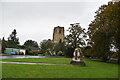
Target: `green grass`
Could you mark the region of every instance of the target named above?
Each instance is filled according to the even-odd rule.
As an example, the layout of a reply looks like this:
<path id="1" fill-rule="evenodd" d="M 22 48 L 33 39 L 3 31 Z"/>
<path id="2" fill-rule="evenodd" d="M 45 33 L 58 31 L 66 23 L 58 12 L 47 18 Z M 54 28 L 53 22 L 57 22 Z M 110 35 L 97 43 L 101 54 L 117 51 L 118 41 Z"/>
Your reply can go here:
<path id="1" fill-rule="evenodd" d="M 71 65 L 38 65 L 22 64 L 15 64 L 3 63 L 2 72 L 3 72 L 2 77 L 5 78 L 117 78 L 118 76 L 118 66 L 117 64 L 113 64 L 101 62 L 93 61 L 86 59 L 85 60 L 85 64 L 86 62 L 87 66 L 83 67 Z M 20 61 L 31 62 L 35 62 L 52 63 L 65 63 L 69 64 L 71 59 L 69 58 L 33 58 L 35 59 L 30 58 L 27 58 L 23 59 L 2 59 L 5 61 Z"/>

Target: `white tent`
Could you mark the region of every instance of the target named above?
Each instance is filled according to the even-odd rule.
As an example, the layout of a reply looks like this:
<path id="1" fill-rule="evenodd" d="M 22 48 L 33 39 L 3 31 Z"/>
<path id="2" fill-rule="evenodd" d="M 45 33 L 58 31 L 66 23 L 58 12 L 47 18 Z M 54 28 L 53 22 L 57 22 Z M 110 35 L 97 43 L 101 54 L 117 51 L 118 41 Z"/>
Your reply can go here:
<path id="1" fill-rule="evenodd" d="M 24 49 L 20 49 L 20 52 L 24 54 L 25 56 L 25 50 Z"/>

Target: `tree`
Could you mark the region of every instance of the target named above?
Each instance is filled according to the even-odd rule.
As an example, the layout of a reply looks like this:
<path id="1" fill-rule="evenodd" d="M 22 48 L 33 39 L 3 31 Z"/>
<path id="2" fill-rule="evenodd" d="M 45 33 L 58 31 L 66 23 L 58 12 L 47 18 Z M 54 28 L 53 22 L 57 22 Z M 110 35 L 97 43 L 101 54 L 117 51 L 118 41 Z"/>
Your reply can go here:
<path id="1" fill-rule="evenodd" d="M 62 43 L 60 42 L 56 44 L 55 43 L 54 50 L 57 54 L 60 50 L 61 51 L 64 52 L 65 50 L 65 46 L 63 41 Z"/>
<path id="2" fill-rule="evenodd" d="M 2 43 L 2 52 L 3 54 L 6 47 L 7 49 L 7 42 L 4 38 L 3 36 Z"/>
<path id="3" fill-rule="evenodd" d="M 67 57 L 71 57 L 73 54 L 74 49 L 77 48 L 81 48 L 85 47 L 86 43 L 85 45 L 85 41 L 87 36 L 85 32 L 85 29 L 82 29 L 80 25 L 78 24 L 80 23 L 76 23 L 74 24 L 70 24 L 70 26 L 67 31 L 69 31 L 69 36 L 68 34 L 65 38 L 65 43 L 66 49 L 65 54 Z M 71 52 L 70 53 L 70 51 L 71 51 Z"/>
<path id="4" fill-rule="evenodd" d="M 110 57 L 112 55 L 110 49 L 114 47 L 112 46 L 113 44 L 116 51 L 119 50 L 120 50 L 120 48 L 117 46 L 120 46 L 120 36 L 119 38 L 120 30 L 120 23 L 119 25 L 120 17 L 120 2 L 109 2 L 108 5 L 103 5 L 100 7 L 99 8 L 95 13 L 96 13 L 95 19 L 89 24 L 90 27 L 88 28 L 88 32 L 90 39 L 92 47 L 91 50 L 92 54 L 91 55 L 95 57 L 102 58 L 103 61 L 106 61 L 108 57 Z"/>
<path id="5" fill-rule="evenodd" d="M 53 47 L 53 44 L 51 39 L 47 39 L 49 40 L 45 40 L 41 41 L 40 45 L 40 49 L 42 53 L 44 53 L 48 51 L 48 50 L 51 51 L 52 51 Z"/>
<path id="6" fill-rule="evenodd" d="M 65 52 L 65 56 L 69 58 L 72 58 L 73 56 L 74 49 L 70 46 L 66 46 Z"/>
<path id="7" fill-rule="evenodd" d="M 32 40 L 26 40 L 23 45 L 24 46 L 19 46 L 22 48 L 24 48 L 25 46 L 26 52 L 27 54 L 34 55 L 40 53 L 37 51 L 38 52 L 34 51 L 31 50 L 39 50 L 39 47 L 37 42 Z"/>
<path id="8" fill-rule="evenodd" d="M 66 36 L 65 41 L 66 45 L 68 46 L 68 45 L 72 47 L 74 49 L 78 47 L 84 47 L 85 45 L 85 38 L 87 37 L 85 31 L 85 29 L 82 29 L 80 25 L 78 24 L 80 23 L 74 23 L 76 24 L 71 24 L 70 23 L 71 27 L 69 27 L 67 31 L 69 31 L 70 34 Z"/>
<path id="9" fill-rule="evenodd" d="M 39 47 L 37 42 L 32 40 L 27 40 L 26 42 L 25 40 L 24 46 L 28 48 L 35 47 L 39 48 L 37 47 Z"/>
<path id="10" fill-rule="evenodd" d="M 13 46 L 15 48 L 19 43 L 19 38 L 17 36 L 17 32 L 15 28 L 8 38 L 7 46 L 12 48 Z"/>

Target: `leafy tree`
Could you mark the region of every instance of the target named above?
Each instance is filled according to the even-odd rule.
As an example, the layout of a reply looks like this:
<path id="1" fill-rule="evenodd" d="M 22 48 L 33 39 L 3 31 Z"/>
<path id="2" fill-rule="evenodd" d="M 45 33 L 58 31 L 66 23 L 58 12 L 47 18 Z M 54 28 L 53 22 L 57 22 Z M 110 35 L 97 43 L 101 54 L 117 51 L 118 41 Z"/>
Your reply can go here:
<path id="1" fill-rule="evenodd" d="M 55 44 L 54 49 L 54 50 L 56 53 L 60 51 L 64 52 L 65 50 L 65 46 L 63 41 L 62 43 L 59 43 Z"/>
<path id="2" fill-rule="evenodd" d="M 19 44 L 19 38 L 17 38 L 17 32 L 15 28 L 12 33 L 13 34 L 10 34 L 9 38 L 8 36 L 8 41 L 12 41 L 17 44 Z"/>
<path id="3" fill-rule="evenodd" d="M 69 31 L 69 36 L 68 34 L 65 38 L 65 44 L 66 48 L 65 55 L 68 57 L 72 57 L 73 55 L 74 49 L 77 48 L 81 47 L 81 48 L 86 46 L 85 41 L 87 36 L 85 32 L 85 29 L 82 29 L 79 23 L 74 23 L 76 24 L 70 24 L 70 26 L 67 31 Z"/>
<path id="4" fill-rule="evenodd" d="M 53 47 L 53 44 L 51 39 L 47 39 L 49 40 L 45 40 L 41 41 L 40 45 L 40 49 L 42 53 L 44 53 L 48 51 L 48 50 L 51 51 L 52 51 Z"/>
<path id="5" fill-rule="evenodd" d="M 80 23 L 74 23 L 76 24 L 71 24 L 70 23 L 71 27 L 69 27 L 67 31 L 69 31 L 69 35 L 66 36 L 65 40 L 66 46 L 70 46 L 74 49 L 78 47 L 84 47 L 85 45 L 85 38 L 87 37 L 85 31 L 85 29 L 82 29 L 80 25 L 78 24 Z"/>
<path id="6" fill-rule="evenodd" d="M 74 49 L 70 46 L 66 46 L 65 55 L 66 57 L 70 58 L 74 57 L 73 56 Z"/>
<path id="7" fill-rule="evenodd" d="M 34 52 L 33 54 L 32 50 L 35 49 L 39 49 L 38 43 L 36 41 L 30 40 L 26 40 L 22 46 L 20 46 L 18 47 L 25 48 L 26 49 L 26 53 L 30 55 L 38 54 L 40 52 Z"/>
<path id="8" fill-rule="evenodd" d="M 25 40 L 24 46 L 29 48 L 33 47 L 37 47 L 38 48 L 39 47 L 37 42 L 32 40 L 27 40 L 26 42 Z"/>
<path id="9" fill-rule="evenodd" d="M 15 48 L 19 43 L 19 38 L 17 36 L 17 32 L 15 28 L 8 38 L 7 47 L 14 47 Z"/>
<path id="10" fill-rule="evenodd" d="M 13 34 L 10 34 L 9 38 L 8 36 L 8 41 L 4 39 L 4 38 L 3 36 L 2 43 L 2 53 L 4 53 L 5 48 L 13 48 L 24 49 L 26 48 L 22 45 L 19 45 L 19 39 L 17 37 L 17 33 L 15 29 L 14 29 L 12 33 Z"/>
<path id="11" fill-rule="evenodd" d="M 120 30 L 120 26 L 119 28 L 120 24 L 119 25 L 120 17 L 120 2 L 109 2 L 108 5 L 103 5 L 100 7 L 99 8 L 96 12 L 96 14 L 95 18 L 89 25 L 90 27 L 88 28 L 88 32 L 90 39 L 92 47 L 91 50 L 92 54 L 91 54 L 92 56 L 102 58 L 103 61 L 106 61 L 108 57 L 110 57 L 112 53 L 110 50 L 110 49 L 114 47 L 112 45 L 116 46 L 115 47 L 116 52 L 118 50 L 120 50 L 119 45 L 120 47 L 120 36 L 119 38 Z"/>

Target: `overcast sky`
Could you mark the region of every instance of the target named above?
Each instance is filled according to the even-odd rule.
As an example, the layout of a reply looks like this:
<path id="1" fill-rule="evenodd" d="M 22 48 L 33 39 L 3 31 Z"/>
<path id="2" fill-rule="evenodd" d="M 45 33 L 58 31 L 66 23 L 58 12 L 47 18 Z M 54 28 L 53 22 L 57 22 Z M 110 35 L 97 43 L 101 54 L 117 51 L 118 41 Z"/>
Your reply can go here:
<path id="1" fill-rule="evenodd" d="M 2 0 L 2 1 L 0 4 L 0 17 L 2 17 L 0 20 L 1 23 L 2 21 L 2 24 L 0 24 L 0 38 L 5 37 L 6 40 L 14 29 L 18 30 L 17 31 L 17 34 L 19 38 L 20 44 L 23 44 L 26 40 L 31 39 L 36 41 L 39 43 L 44 39 L 52 39 L 53 31 L 54 27 L 58 26 L 65 27 L 65 34 L 69 34 L 66 31 L 70 25 L 70 24 L 75 23 L 80 23 L 81 27 L 87 29 L 90 23 L 94 18 L 95 14 L 94 12 L 103 4 L 107 4 L 107 3 L 109 0 L 100 1 L 98 2 L 94 0 L 90 0 L 89 2 L 84 0 L 84 1 L 81 0 L 73 2 L 73 0 L 68 0 L 65 2 L 55 1 L 47 2 L 43 2 L 30 0 L 30 2 L 27 1 L 29 0 L 23 1 L 25 2 L 19 0 L 15 2 L 14 0 L 9 0 L 9 2 L 6 0 Z M 11 1 L 13 2 L 10 2 Z"/>

